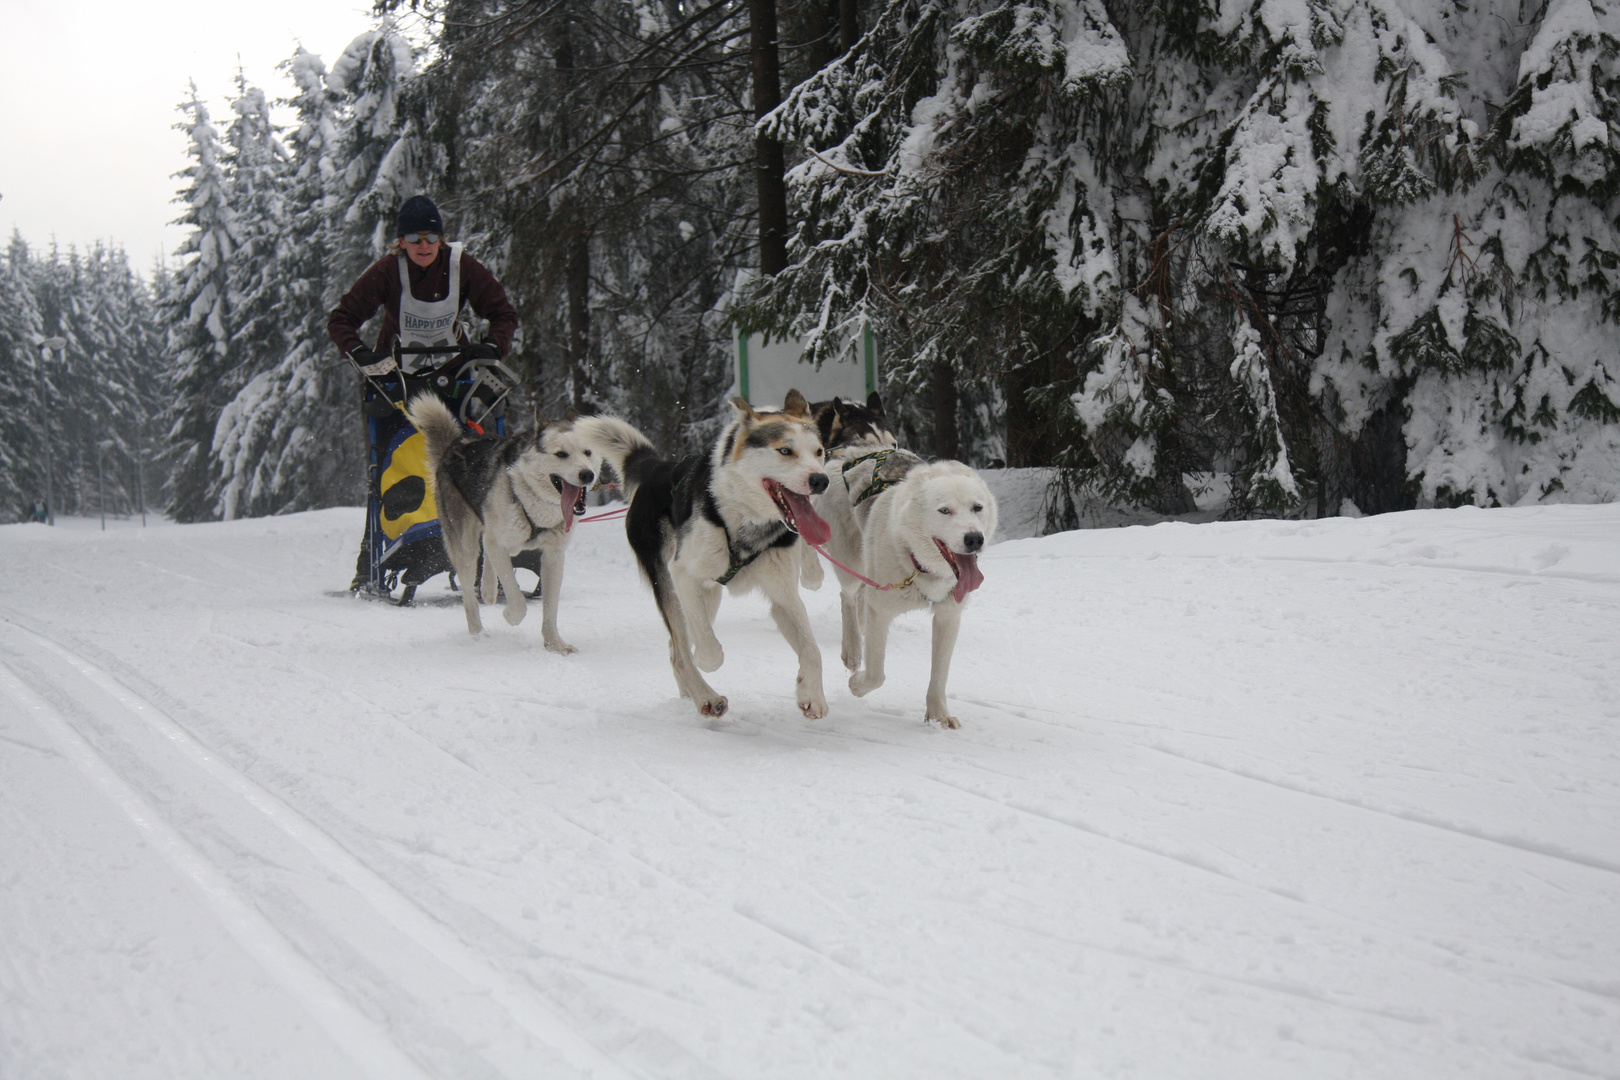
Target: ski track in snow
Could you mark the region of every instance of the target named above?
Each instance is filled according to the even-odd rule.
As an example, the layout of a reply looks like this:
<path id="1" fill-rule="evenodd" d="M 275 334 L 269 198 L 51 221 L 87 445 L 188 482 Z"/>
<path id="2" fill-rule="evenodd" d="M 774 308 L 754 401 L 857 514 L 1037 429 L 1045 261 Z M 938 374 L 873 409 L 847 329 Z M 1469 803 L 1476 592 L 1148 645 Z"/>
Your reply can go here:
<path id="1" fill-rule="evenodd" d="M 9 669 L 0 671 L 0 689 L 48 728 L 67 758 L 160 850 L 165 858 L 193 883 L 228 931 L 289 993 L 305 1003 L 315 1017 L 365 1074 L 381 1079 L 389 1077 L 417 1078 L 427 1076 L 358 1010 L 339 990 L 296 951 L 231 884 L 227 876 L 154 812 L 148 800 L 135 790 L 49 703 L 26 687 Z"/>
<path id="2" fill-rule="evenodd" d="M 1125 1077 L 1620 1076 L 1620 507 L 1563 507 L 1088 531 L 1001 543 L 987 552 L 951 673 L 954 733 L 921 724 L 929 642 L 925 615 L 894 624 L 887 685 L 858 700 L 842 684 L 834 580 L 806 598 L 825 661 L 830 717 L 809 723 L 793 707 L 791 655 L 758 597 L 727 597 L 717 626 L 728 661 L 711 679 L 733 704 L 723 721 L 703 722 L 675 695 L 663 631 L 618 528 L 579 529 L 568 560 L 559 624 L 580 653 L 560 658 L 539 647 L 539 615 L 468 638 L 459 606 L 404 611 L 323 596 L 352 566 L 356 510 L 208 526 L 0 528 L 7 577 L 0 589 L 0 924 L 0 1076 Z"/>
<path id="3" fill-rule="evenodd" d="M 509 1018 L 589 1075 L 616 1077 L 623 1074 L 594 1048 L 565 1027 L 526 991 L 471 951 L 326 833 L 206 748 L 172 720 L 87 660 L 28 630 L 21 630 L 110 698 L 177 749 L 188 761 L 272 822 L 356 893 L 377 913 L 472 987 L 471 993 L 488 994 L 506 1010 Z M 188 872 L 212 895 L 227 890 L 218 869 L 193 855 L 185 859 Z M 426 1075 L 401 1056 L 382 1061 L 381 1077 Z M 131 791 L 117 796 L 132 818 L 149 819 L 140 796 Z M 376 1055 L 364 1040 L 350 1037 L 361 1065 Z M 98 779 L 104 789 L 126 789 L 123 779 Z M 347 1028 L 358 1027 L 358 1016 L 332 1028 L 348 1039 Z M 94 751 L 85 743 L 83 761 L 90 761 Z M 107 768 L 100 758 L 94 758 L 94 772 Z M 108 711 L 101 714 L 110 725 L 118 724 Z M 255 954 L 272 950 L 254 945 Z M 176 837 L 164 844 L 184 844 Z M 21 696 L 30 692 L 18 685 Z M 61 729 L 72 730 L 64 720 Z"/>

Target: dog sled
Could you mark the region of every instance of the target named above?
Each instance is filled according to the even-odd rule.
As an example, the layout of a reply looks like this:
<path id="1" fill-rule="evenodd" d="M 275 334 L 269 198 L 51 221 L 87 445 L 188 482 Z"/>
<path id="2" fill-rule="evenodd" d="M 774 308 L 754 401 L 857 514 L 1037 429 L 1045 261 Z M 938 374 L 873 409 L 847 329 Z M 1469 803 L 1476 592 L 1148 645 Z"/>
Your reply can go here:
<path id="1" fill-rule="evenodd" d="M 430 392 L 444 401 L 464 428 L 475 434 L 506 435 L 506 399 L 519 380 L 499 359 L 463 357 L 464 345 L 396 346 L 396 369 L 381 376 L 366 375 L 362 408 L 366 427 L 368 460 L 366 528 L 356 580 L 366 579 L 352 594 L 410 607 L 418 587 L 434 575 L 454 572 L 443 543 L 424 437 L 410 424 L 405 411 L 413 397 Z M 397 361 L 403 356 L 452 356 L 442 365 L 410 374 Z M 531 561 L 515 563 L 539 576 L 538 552 Z"/>

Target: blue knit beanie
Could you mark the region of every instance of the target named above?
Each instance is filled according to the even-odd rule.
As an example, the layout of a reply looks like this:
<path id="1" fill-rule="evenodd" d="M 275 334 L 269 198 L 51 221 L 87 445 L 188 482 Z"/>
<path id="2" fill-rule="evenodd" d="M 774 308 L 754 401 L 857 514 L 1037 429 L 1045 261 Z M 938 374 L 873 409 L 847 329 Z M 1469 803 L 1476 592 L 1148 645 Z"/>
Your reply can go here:
<path id="1" fill-rule="evenodd" d="M 433 201 L 424 195 L 416 195 L 405 201 L 399 209 L 397 220 L 396 236 L 402 237 L 409 233 L 418 232 L 436 232 L 442 234 L 444 230 L 440 213 Z"/>

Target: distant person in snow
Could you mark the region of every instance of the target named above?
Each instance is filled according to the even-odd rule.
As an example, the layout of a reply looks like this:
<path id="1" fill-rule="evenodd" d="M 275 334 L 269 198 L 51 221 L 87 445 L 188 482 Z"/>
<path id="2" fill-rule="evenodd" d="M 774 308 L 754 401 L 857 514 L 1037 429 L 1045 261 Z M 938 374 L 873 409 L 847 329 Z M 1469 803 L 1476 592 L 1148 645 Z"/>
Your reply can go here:
<path id="1" fill-rule="evenodd" d="M 497 278 L 458 244 L 445 242 L 441 213 L 430 198 L 419 194 L 402 203 L 396 219 L 396 242 L 359 277 L 328 317 L 328 333 L 339 350 L 367 376 L 365 413 L 375 423 L 368 430 L 372 443 L 385 445 L 407 423 L 391 403 L 428 390 L 448 399 L 457 391 L 456 375 L 468 361 L 502 359 L 518 326 L 518 316 Z M 409 590 L 436 571 L 428 566 L 444 557 L 435 538 L 429 551 L 406 572 L 405 583 Z M 367 589 L 372 580 L 371 532 L 364 537 L 351 590 Z M 489 324 L 488 334 L 482 342 L 473 342 L 459 316 L 464 305 Z M 396 346 L 444 346 L 463 345 L 457 354 L 413 354 L 396 352 Z M 375 345 L 368 347 L 358 331 L 381 310 L 383 317 Z M 377 469 L 369 478 L 372 498 L 379 498 Z"/>
<path id="2" fill-rule="evenodd" d="M 31 522 L 47 523 L 49 518 L 49 511 L 46 504 L 42 498 L 36 497 L 33 502 L 30 518 Z"/>

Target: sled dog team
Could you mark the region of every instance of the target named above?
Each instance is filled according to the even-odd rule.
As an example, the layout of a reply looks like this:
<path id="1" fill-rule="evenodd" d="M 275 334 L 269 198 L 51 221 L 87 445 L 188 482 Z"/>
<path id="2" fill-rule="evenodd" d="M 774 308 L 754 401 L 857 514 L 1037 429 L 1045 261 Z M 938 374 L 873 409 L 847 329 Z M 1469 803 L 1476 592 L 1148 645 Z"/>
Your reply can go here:
<path id="1" fill-rule="evenodd" d="M 628 539 L 669 634 L 671 664 L 678 689 L 705 717 L 721 717 L 729 704 L 703 677 L 721 667 L 725 653 L 713 629 L 723 587 L 735 593 L 759 590 L 770 600 L 772 618 L 797 655 L 796 702 L 808 719 L 827 715 L 821 658 L 798 587 L 818 588 L 825 578 L 815 547 L 835 560 L 842 620 L 841 655 L 853 694 L 863 696 L 883 685 L 888 624 L 903 611 L 931 608 L 932 648 L 925 720 L 956 729 L 944 693 L 964 601 L 983 581 L 976 559 L 996 531 L 996 501 L 976 471 L 955 460 L 928 462 L 898 446 L 876 392 L 863 405 L 837 399 L 812 406 L 794 389 L 778 410 L 756 410 L 739 397 L 730 400 L 736 414 L 704 455 L 666 460 L 638 430 L 615 417 L 595 416 L 546 424 L 533 438 L 469 436 L 437 396 L 423 394 L 410 403 L 409 419 L 425 436 L 445 546 L 461 586 L 469 633 L 481 632 L 479 602 L 495 603 L 497 582 L 505 595 L 504 617 L 515 626 L 526 614 L 526 598 L 513 573 L 511 557 L 527 548 L 541 551 L 542 636 L 546 648 L 563 654 L 575 651 L 558 633 L 557 610 L 567 542 L 590 486 L 614 481 L 624 489 Z"/>

